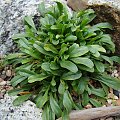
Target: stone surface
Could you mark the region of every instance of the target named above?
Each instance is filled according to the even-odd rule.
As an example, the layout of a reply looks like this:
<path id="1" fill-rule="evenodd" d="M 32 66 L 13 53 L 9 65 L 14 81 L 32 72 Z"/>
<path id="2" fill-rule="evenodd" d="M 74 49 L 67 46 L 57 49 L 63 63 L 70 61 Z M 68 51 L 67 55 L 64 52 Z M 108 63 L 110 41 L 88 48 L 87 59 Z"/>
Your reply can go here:
<path id="1" fill-rule="evenodd" d="M 13 97 L 8 96 L 8 95 L 7 93 L 4 97 L 4 99 L 0 99 L 0 120 L 42 120 L 41 117 L 41 115 L 42 111 L 40 109 L 36 108 L 35 104 L 30 101 L 24 102 L 23 105 L 22 105 L 18 107 L 13 106 L 12 104 L 13 100 L 17 97 L 13 96 L 15 97 L 11 96 Z"/>
<path id="2" fill-rule="evenodd" d="M 43 1 L 41 0 L 0 0 L 0 54 L 5 54 L 9 52 L 14 52 L 16 51 L 16 47 L 11 38 L 12 36 L 12 35 L 24 30 L 23 23 L 22 19 L 23 21 L 24 16 L 29 15 L 33 15 L 37 14 L 37 8 L 39 3 Z M 53 0 L 45 0 L 46 6 L 48 6 L 54 2 L 50 2 Z"/>

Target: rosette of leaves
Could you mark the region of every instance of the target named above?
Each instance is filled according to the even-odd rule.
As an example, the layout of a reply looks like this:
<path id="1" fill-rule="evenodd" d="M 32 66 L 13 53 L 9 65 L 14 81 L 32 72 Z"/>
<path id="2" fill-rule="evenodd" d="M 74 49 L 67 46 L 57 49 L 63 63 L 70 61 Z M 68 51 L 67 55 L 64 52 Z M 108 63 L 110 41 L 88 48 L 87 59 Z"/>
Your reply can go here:
<path id="1" fill-rule="evenodd" d="M 43 113 L 42 116 L 43 120 L 54 120 L 57 118 L 62 117 L 63 120 L 68 120 L 71 110 L 78 110 L 83 108 L 89 103 L 96 107 L 102 106 L 106 100 L 109 89 L 109 87 L 116 89 L 116 90 L 120 88 L 120 81 L 116 78 L 110 77 L 107 73 L 108 69 L 112 66 L 114 61 L 117 60 L 115 56 L 111 57 L 109 56 L 115 52 L 115 46 L 111 39 L 110 35 L 105 32 L 105 29 L 112 29 L 112 26 L 108 23 L 99 23 L 95 25 L 90 25 L 91 21 L 96 17 L 95 13 L 92 9 L 88 9 L 83 11 L 75 12 L 70 13 L 66 5 L 58 2 L 53 6 L 46 10 L 43 1 L 39 6 L 39 10 L 41 15 L 39 23 L 39 27 L 37 27 L 33 20 L 32 16 L 26 16 L 24 20 L 25 24 L 25 31 L 26 32 L 14 35 L 13 38 L 17 43 L 20 50 L 18 53 L 11 54 L 6 57 L 6 61 L 11 64 L 15 67 L 16 75 L 11 81 L 11 85 L 15 88 L 8 93 L 11 95 L 21 95 L 13 101 L 14 105 L 19 105 L 28 99 L 32 99 L 36 104 L 38 108 L 43 109 Z"/>

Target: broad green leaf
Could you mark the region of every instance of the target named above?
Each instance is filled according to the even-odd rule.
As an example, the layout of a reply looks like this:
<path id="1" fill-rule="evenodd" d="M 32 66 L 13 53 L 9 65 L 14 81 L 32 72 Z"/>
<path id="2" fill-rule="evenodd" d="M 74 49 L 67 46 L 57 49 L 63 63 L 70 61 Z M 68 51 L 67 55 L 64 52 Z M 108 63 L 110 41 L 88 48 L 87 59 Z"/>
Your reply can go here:
<path id="1" fill-rule="evenodd" d="M 88 47 L 91 52 L 94 53 L 97 51 L 95 50 L 106 53 L 105 47 L 104 49 L 102 46 L 98 45 L 89 45 Z"/>
<path id="2" fill-rule="evenodd" d="M 92 98 L 90 98 L 90 100 L 91 104 L 95 106 L 96 107 L 101 107 L 102 106 L 100 102 Z"/>
<path id="3" fill-rule="evenodd" d="M 30 50 L 31 48 L 31 46 L 29 46 L 29 43 L 27 39 L 23 38 L 21 38 L 18 42 L 20 45 L 20 47 L 24 47 L 26 49 Z"/>
<path id="4" fill-rule="evenodd" d="M 11 81 L 12 86 L 15 87 L 16 86 L 27 78 L 26 76 L 22 76 L 18 75 L 14 77 Z"/>
<path id="5" fill-rule="evenodd" d="M 51 60 L 50 67 L 52 70 L 58 70 L 60 67 L 56 62 L 52 61 Z"/>
<path id="6" fill-rule="evenodd" d="M 48 77 L 50 76 L 43 73 L 40 74 L 38 75 L 39 74 L 35 75 L 31 75 L 28 79 L 28 82 L 31 83 L 38 81 L 41 81 L 47 78 Z"/>
<path id="7" fill-rule="evenodd" d="M 102 27 L 102 29 L 107 28 L 111 29 L 112 31 L 112 25 L 110 23 L 106 22 L 102 23 L 99 23 L 93 26 L 101 29 Z"/>
<path id="8" fill-rule="evenodd" d="M 59 10 L 60 16 L 62 14 L 63 10 L 63 4 L 61 2 L 55 1 L 57 4 L 57 6 Z"/>
<path id="9" fill-rule="evenodd" d="M 102 35 L 102 36 L 100 40 L 98 40 L 102 43 L 101 44 L 105 45 L 105 43 L 107 47 L 108 45 L 108 49 L 112 51 L 114 54 L 115 50 L 115 45 L 111 39 L 110 35 L 106 34 Z"/>
<path id="10" fill-rule="evenodd" d="M 80 70 L 89 71 L 87 72 L 92 72 L 93 74 L 94 70 L 94 66 L 93 68 L 90 68 L 86 66 L 82 65 L 78 65 L 78 67 Z"/>
<path id="11" fill-rule="evenodd" d="M 120 63 L 120 57 L 118 56 L 114 56 L 110 57 L 110 61 L 111 60 L 115 62 Z"/>
<path id="12" fill-rule="evenodd" d="M 99 61 L 94 61 L 95 66 L 99 72 L 103 73 L 105 71 L 105 67 L 103 63 Z"/>
<path id="13" fill-rule="evenodd" d="M 35 31 L 36 29 L 35 25 L 31 16 L 26 16 L 24 19 Z"/>
<path id="14" fill-rule="evenodd" d="M 106 55 L 101 55 L 101 57 L 112 65 L 113 65 L 113 61 L 109 58 L 111 57 L 104 56 Z"/>
<path id="15" fill-rule="evenodd" d="M 44 48 L 46 51 L 50 51 L 56 54 L 58 54 L 58 50 L 51 44 L 46 44 L 45 43 Z"/>
<path id="16" fill-rule="evenodd" d="M 66 42 L 75 41 L 77 40 L 77 37 L 73 35 L 70 35 L 66 37 L 64 41 Z"/>
<path id="17" fill-rule="evenodd" d="M 46 12 L 45 5 L 44 1 L 40 3 L 38 7 L 38 9 L 40 13 L 40 15 L 44 16 Z"/>
<path id="18" fill-rule="evenodd" d="M 21 51 L 22 51 L 27 54 L 35 58 L 35 59 L 39 59 L 40 58 L 40 54 L 32 49 L 26 50 L 28 49 L 22 49 L 21 47 Z"/>
<path id="19" fill-rule="evenodd" d="M 17 106 L 21 105 L 24 101 L 28 100 L 31 96 L 31 94 L 26 94 L 28 95 L 23 95 L 18 97 L 13 101 L 13 105 Z"/>
<path id="20" fill-rule="evenodd" d="M 43 96 L 41 95 L 39 96 L 36 102 L 37 107 L 41 109 L 45 104 L 48 100 L 48 89 Z"/>
<path id="21" fill-rule="evenodd" d="M 74 63 L 79 64 L 85 65 L 86 66 L 90 68 L 93 68 L 94 64 L 93 63 L 89 58 L 81 57 L 76 57 L 78 58 L 73 58 L 71 59 Z"/>
<path id="22" fill-rule="evenodd" d="M 13 41 L 14 40 L 22 38 L 28 37 L 28 35 L 24 33 L 19 33 L 12 36 Z"/>
<path id="23" fill-rule="evenodd" d="M 103 89 L 104 88 L 99 88 L 97 89 L 92 87 L 91 89 L 90 87 L 91 93 L 92 94 L 93 94 L 97 96 L 102 97 L 104 98 L 106 94 L 105 93 Z"/>
<path id="24" fill-rule="evenodd" d="M 43 47 L 40 42 L 36 42 L 36 43 L 32 45 L 41 53 L 45 55 L 52 56 L 53 58 L 54 54 L 50 52 L 48 52 L 43 48 Z"/>
<path id="25" fill-rule="evenodd" d="M 60 61 L 60 63 L 61 67 L 65 68 L 74 73 L 76 73 L 78 70 L 77 66 L 72 62 L 71 61 L 67 61 L 63 60 L 64 61 Z"/>
<path id="26" fill-rule="evenodd" d="M 72 108 L 73 107 L 72 102 L 70 98 L 67 90 L 64 92 L 63 99 L 63 104 L 67 111 L 70 112 Z"/>
<path id="27" fill-rule="evenodd" d="M 77 57 L 81 56 L 85 54 L 89 51 L 87 47 L 85 46 L 80 46 L 79 48 L 79 45 L 75 43 L 73 45 L 69 47 L 69 56 L 72 57 Z"/>
<path id="28" fill-rule="evenodd" d="M 68 80 L 74 80 L 79 79 L 82 75 L 83 74 L 79 71 L 75 73 L 71 72 L 64 73 L 61 78 L 61 79 Z"/>
<path id="29" fill-rule="evenodd" d="M 56 114 L 59 119 L 60 115 L 61 117 L 62 111 L 60 107 L 56 101 L 53 97 L 51 93 L 50 98 L 50 104 L 52 111 Z"/>
<path id="30" fill-rule="evenodd" d="M 41 67 L 43 70 L 51 72 L 50 65 L 50 63 L 48 62 L 44 62 L 46 63 L 42 63 Z"/>
<path id="31" fill-rule="evenodd" d="M 19 69 L 19 72 L 18 73 L 22 76 L 28 77 L 32 75 L 35 75 L 36 73 L 27 69 L 22 68 L 24 69 Z"/>
<path id="32" fill-rule="evenodd" d="M 119 90 L 120 88 L 120 80 L 114 77 L 110 76 L 106 74 L 102 74 L 94 76 L 93 80 L 94 79 L 97 80 L 102 83 L 103 83 L 109 87 L 114 88 L 112 89 Z"/>

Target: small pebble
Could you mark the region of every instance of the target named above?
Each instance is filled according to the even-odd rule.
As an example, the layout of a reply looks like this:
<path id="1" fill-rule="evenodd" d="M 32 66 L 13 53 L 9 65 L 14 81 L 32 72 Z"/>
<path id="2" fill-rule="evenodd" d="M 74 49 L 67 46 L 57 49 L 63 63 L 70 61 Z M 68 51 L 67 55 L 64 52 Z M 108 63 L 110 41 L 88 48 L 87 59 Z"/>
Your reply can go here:
<path id="1" fill-rule="evenodd" d="M 12 77 L 12 71 L 11 70 L 7 70 L 6 72 L 6 76 L 10 77 L 11 75 Z"/>
<path id="2" fill-rule="evenodd" d="M 0 81 L 0 86 L 2 86 L 6 85 L 6 81 L 2 81 L 1 83 Z"/>
<path id="3" fill-rule="evenodd" d="M 89 104 L 84 107 L 87 109 L 92 108 L 92 106 L 93 105 Z"/>
<path id="4" fill-rule="evenodd" d="M 109 99 L 107 100 L 108 104 L 111 104 L 113 102 L 111 101 L 113 100 Z"/>
<path id="5" fill-rule="evenodd" d="M 114 99 L 116 100 L 120 99 L 116 96 L 114 96 Z"/>
<path id="6" fill-rule="evenodd" d="M 117 77 L 120 75 L 117 73 L 116 72 L 114 76 Z"/>

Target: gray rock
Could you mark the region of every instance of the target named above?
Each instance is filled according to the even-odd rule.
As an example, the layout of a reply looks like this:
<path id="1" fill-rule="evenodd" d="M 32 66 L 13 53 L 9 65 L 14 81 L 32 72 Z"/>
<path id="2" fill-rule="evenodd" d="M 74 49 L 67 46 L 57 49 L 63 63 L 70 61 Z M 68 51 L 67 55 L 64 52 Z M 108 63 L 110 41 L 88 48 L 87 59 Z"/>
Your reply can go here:
<path id="1" fill-rule="evenodd" d="M 8 96 L 8 94 L 5 94 L 4 99 L 0 99 L 0 120 L 42 120 L 41 116 L 42 112 L 42 110 L 38 109 L 34 103 L 30 101 L 24 102 L 23 105 L 17 107 L 13 106 L 12 101 L 13 103 L 13 101 L 16 97 L 17 96 L 12 97 L 14 96 L 10 97 L 12 96 Z"/>
<path id="2" fill-rule="evenodd" d="M 29 15 L 33 15 L 37 14 L 37 8 L 39 3 L 43 1 L 41 0 L 0 0 L 0 54 L 5 54 L 10 52 L 14 52 L 16 51 L 16 47 L 14 43 L 11 38 L 12 36 L 12 35 L 24 30 L 23 23 L 22 19 L 23 21 L 24 16 Z M 46 6 L 48 6 L 54 2 L 50 2 L 53 0 L 45 0 Z"/>

